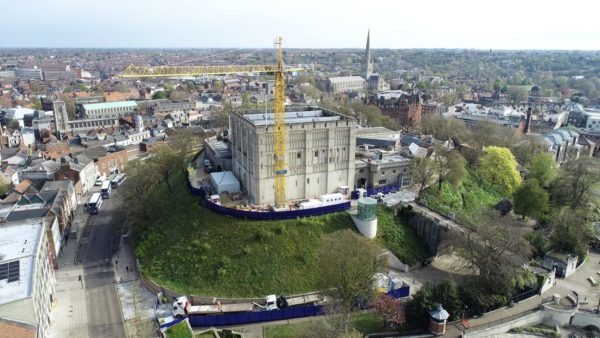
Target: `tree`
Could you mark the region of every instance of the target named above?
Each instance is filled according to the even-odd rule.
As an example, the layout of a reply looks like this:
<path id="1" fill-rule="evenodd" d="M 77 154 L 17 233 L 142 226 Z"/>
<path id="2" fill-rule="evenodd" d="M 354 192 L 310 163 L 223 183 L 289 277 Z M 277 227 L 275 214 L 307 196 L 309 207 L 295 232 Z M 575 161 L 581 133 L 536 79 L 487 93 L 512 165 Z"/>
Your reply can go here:
<path id="1" fill-rule="evenodd" d="M 509 146 L 516 159 L 520 164 L 525 166 L 530 165 L 536 155 L 547 152 L 547 144 L 537 135 L 526 134 L 519 139 L 515 140 Z"/>
<path id="2" fill-rule="evenodd" d="M 534 156 L 528 168 L 529 170 L 527 177 L 528 179 L 532 178 L 538 180 L 542 186 L 547 186 L 553 181 L 556 176 L 556 163 L 552 155 L 548 153 L 541 153 Z"/>
<path id="3" fill-rule="evenodd" d="M 5 123 L 8 129 L 20 129 L 20 125 L 18 121 L 13 119 L 7 119 L 6 118 Z"/>
<path id="4" fill-rule="evenodd" d="M 543 189 L 535 178 L 531 178 L 524 182 L 514 193 L 514 210 L 524 218 L 527 216 L 535 218 L 538 218 L 547 211 L 549 202 L 549 193 Z"/>
<path id="5" fill-rule="evenodd" d="M 555 249 L 568 253 L 572 253 L 578 256 L 581 261 L 585 258 L 588 244 L 592 237 L 593 232 L 591 224 L 585 211 L 580 209 L 574 210 L 568 207 L 563 207 L 553 220 L 551 224 L 552 231 L 550 237 L 551 246 Z"/>
<path id="6" fill-rule="evenodd" d="M 475 311 L 479 313 L 490 308 L 507 304 L 514 291 L 536 281 L 534 276 L 530 275 L 521 269 L 520 263 L 521 257 L 526 255 L 529 250 L 520 232 L 512 228 L 517 225 L 501 224 L 502 220 L 495 211 L 484 211 L 474 216 L 472 223 L 465 226 L 468 230 L 462 244 L 458 250 L 459 255 L 466 261 L 467 266 L 478 272 L 472 279 L 469 287 L 465 289 L 465 297 Z"/>
<path id="7" fill-rule="evenodd" d="M 12 100 L 8 99 L 10 98 L 5 98 L 0 96 L 0 107 L 11 107 L 12 105 Z"/>
<path id="8" fill-rule="evenodd" d="M 1 182 L 0 180 L 0 196 L 4 196 L 11 188 L 11 186 L 10 182 Z"/>
<path id="9" fill-rule="evenodd" d="M 563 167 L 559 175 L 560 179 L 555 180 L 551 190 L 554 202 L 560 205 L 569 205 L 572 209 L 576 209 L 586 205 L 589 200 L 589 194 L 594 185 L 600 182 L 600 162 L 596 159 L 587 157 L 583 157 L 576 160 L 567 162 Z"/>
<path id="10" fill-rule="evenodd" d="M 441 191 L 442 183 L 446 181 L 452 185 L 457 186 L 465 175 L 466 173 L 465 164 L 465 160 L 458 151 L 449 149 L 443 146 L 437 145 L 434 151 L 433 160 L 434 170 L 437 175 L 438 185 L 438 192 Z"/>
<path id="11" fill-rule="evenodd" d="M 157 91 L 153 93 L 152 98 L 154 100 L 162 99 L 166 99 L 167 98 L 167 94 L 166 92 L 161 90 L 162 91 Z"/>
<path id="12" fill-rule="evenodd" d="M 434 289 L 434 285 L 429 282 L 426 282 L 407 303 L 405 309 L 408 322 L 417 324 L 420 327 L 424 327 L 428 324 L 429 312 L 433 309 L 437 302 L 434 298 L 433 293 Z"/>
<path id="13" fill-rule="evenodd" d="M 382 292 L 374 301 L 373 306 L 378 317 L 384 322 L 384 326 L 387 327 L 391 324 L 392 327 L 396 327 L 401 326 L 406 323 L 406 318 L 404 309 L 405 303 L 399 299 L 395 299 L 392 297 Z"/>
<path id="14" fill-rule="evenodd" d="M 510 101 L 514 104 L 517 104 L 521 102 L 526 101 L 528 97 L 528 93 L 527 92 L 524 88 L 520 87 L 510 87 L 509 90 L 509 97 Z"/>
<path id="15" fill-rule="evenodd" d="M 200 146 L 201 135 L 190 128 L 185 128 L 177 131 L 174 136 L 171 137 L 169 145 L 172 147 L 179 157 L 179 161 L 182 165 L 182 172 L 185 174 L 187 171 L 188 159 L 195 154 L 191 153 Z"/>
<path id="16" fill-rule="evenodd" d="M 181 167 L 181 159 L 172 147 L 168 145 L 160 145 L 152 149 L 153 156 L 150 161 L 155 167 L 157 171 L 162 177 L 166 184 L 169 193 L 172 193 L 172 188 L 170 182 L 170 178 L 173 173 L 177 169 Z"/>
<path id="17" fill-rule="evenodd" d="M 430 185 L 434 182 L 435 168 L 434 162 L 429 158 L 414 158 L 412 165 L 412 176 L 415 183 L 419 185 L 418 197 L 421 198 L 424 190 Z"/>
<path id="18" fill-rule="evenodd" d="M 152 197 L 152 191 L 161 179 L 151 162 L 137 160 L 129 161 L 125 170 L 128 177 L 123 186 L 123 194 L 125 202 L 121 206 L 126 209 L 126 214 L 136 224 L 143 226 L 149 223 Z"/>
<path id="19" fill-rule="evenodd" d="M 191 94 L 185 91 L 181 90 L 176 90 L 169 93 L 169 99 L 175 102 L 185 101 L 190 99 L 191 95 Z"/>
<path id="20" fill-rule="evenodd" d="M 215 91 L 221 91 L 223 88 L 223 82 L 220 80 L 215 80 L 212 84 L 212 89 Z"/>
<path id="21" fill-rule="evenodd" d="M 372 242 L 351 230 L 347 229 L 324 236 L 318 251 L 318 273 L 317 280 L 321 290 L 331 297 L 342 312 L 344 319 L 345 334 L 347 334 L 353 308 L 357 299 L 369 299 L 372 292 L 372 276 L 381 269 L 381 262 L 378 258 L 379 248 Z"/>
<path id="22" fill-rule="evenodd" d="M 432 115 L 428 116 L 424 116 L 421 120 L 419 127 L 420 131 L 425 134 L 430 134 L 435 138 L 439 140 L 449 140 L 452 138 L 457 138 L 462 141 L 464 141 L 468 138 L 469 132 L 462 121 L 452 118 L 447 118 L 437 115 Z"/>
<path id="23" fill-rule="evenodd" d="M 495 188 L 500 192 L 506 195 L 511 195 L 515 188 L 519 186 L 521 182 L 521 178 L 517 168 L 516 160 L 508 148 L 491 146 L 485 149 L 485 153 L 480 159 L 478 170 L 482 178 Z"/>
<path id="24" fill-rule="evenodd" d="M 233 106 L 229 102 L 225 102 L 220 110 L 213 112 L 214 116 L 213 121 L 214 126 L 217 127 L 228 127 L 229 125 L 229 116 L 233 110 Z"/>
<path id="25" fill-rule="evenodd" d="M 59 95 L 59 99 L 66 103 L 65 104 L 67 112 L 69 119 L 74 119 L 76 116 L 76 106 L 75 101 L 70 95 L 66 94 L 61 94 L 63 95 Z"/>
<path id="26" fill-rule="evenodd" d="M 448 312 L 450 316 L 450 320 L 455 320 L 459 319 L 462 314 L 464 310 L 464 305 L 461 298 L 461 293 L 458 286 L 454 280 L 448 279 L 444 279 L 441 283 L 437 284 L 433 291 L 433 297 L 438 303 L 442 304 L 443 308 Z"/>

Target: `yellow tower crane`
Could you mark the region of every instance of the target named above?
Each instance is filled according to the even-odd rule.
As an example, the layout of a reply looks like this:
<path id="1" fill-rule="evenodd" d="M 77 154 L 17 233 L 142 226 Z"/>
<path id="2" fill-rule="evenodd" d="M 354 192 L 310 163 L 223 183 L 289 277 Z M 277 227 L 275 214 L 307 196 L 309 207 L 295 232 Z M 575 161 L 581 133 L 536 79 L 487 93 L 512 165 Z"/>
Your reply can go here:
<path id="1" fill-rule="evenodd" d="M 275 188 L 275 206 L 285 206 L 286 202 L 286 179 L 287 169 L 285 160 L 286 146 L 285 111 L 285 89 L 284 72 L 291 72 L 304 70 L 301 68 L 285 68 L 283 63 L 282 44 L 282 38 L 278 37 L 275 42 L 277 50 L 277 61 L 275 65 L 235 65 L 213 66 L 160 66 L 156 67 L 136 66 L 130 65 L 121 73 L 116 76 L 120 78 L 140 78 L 173 77 L 234 74 L 261 73 L 274 74 L 275 78 L 274 125 L 274 166 Z"/>

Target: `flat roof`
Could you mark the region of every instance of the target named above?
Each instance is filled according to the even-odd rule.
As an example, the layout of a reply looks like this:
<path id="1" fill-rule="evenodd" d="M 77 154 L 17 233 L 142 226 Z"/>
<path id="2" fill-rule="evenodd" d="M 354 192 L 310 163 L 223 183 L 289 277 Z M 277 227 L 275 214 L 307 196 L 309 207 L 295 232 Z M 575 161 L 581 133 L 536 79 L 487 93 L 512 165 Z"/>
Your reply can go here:
<path id="1" fill-rule="evenodd" d="M 232 156 L 231 150 L 229 149 L 225 143 L 221 141 L 212 140 L 207 142 L 208 146 L 213 150 L 218 157 L 223 158 L 231 158 Z"/>
<path id="2" fill-rule="evenodd" d="M 346 76 L 344 77 L 330 77 L 329 80 L 332 83 L 343 83 L 349 81 L 365 81 L 365 79 L 360 76 Z"/>
<path id="3" fill-rule="evenodd" d="M 318 110 L 313 110 L 293 111 L 285 113 L 285 124 L 295 124 L 304 123 L 321 122 L 338 121 L 342 119 L 343 115 L 336 113 L 320 109 Z M 247 114 L 239 114 L 242 116 L 253 124 L 257 126 L 274 125 L 274 113 L 249 113 Z"/>
<path id="4" fill-rule="evenodd" d="M 5 279 L 0 281 L 0 304 L 4 304 L 30 297 L 32 293 L 34 261 L 41 237 L 43 228 L 42 222 L 31 221 L 31 222 L 16 223 L 14 224 L 8 223 L 0 226 L 0 264 L 19 261 L 19 281 L 9 282 Z"/>
<path id="5" fill-rule="evenodd" d="M 134 101 L 118 101 L 114 102 L 106 102 L 96 103 L 84 104 L 82 105 L 85 110 L 105 109 L 118 108 L 136 108 L 138 107 L 136 102 Z"/>

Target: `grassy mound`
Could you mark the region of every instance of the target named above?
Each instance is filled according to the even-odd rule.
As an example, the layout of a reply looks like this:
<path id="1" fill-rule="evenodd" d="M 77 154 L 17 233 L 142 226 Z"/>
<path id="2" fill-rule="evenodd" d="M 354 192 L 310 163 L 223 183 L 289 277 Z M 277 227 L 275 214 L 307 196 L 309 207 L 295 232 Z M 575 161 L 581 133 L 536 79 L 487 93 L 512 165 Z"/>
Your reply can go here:
<path id="1" fill-rule="evenodd" d="M 187 191 L 182 178 L 178 177 L 171 196 L 162 185 L 157 190 L 152 210 L 155 221 L 145 227 L 137 226 L 135 252 L 146 275 L 164 286 L 185 294 L 225 297 L 261 297 L 267 294 L 278 293 L 293 294 L 315 290 L 316 252 L 322 235 L 354 227 L 351 217 L 345 212 L 301 219 L 280 221 L 252 221 L 220 215 L 203 207 L 199 199 L 190 195 Z M 427 255 L 414 231 L 394 217 L 390 210 L 379 209 L 380 223 L 380 242 L 408 262 L 420 261 Z"/>
<path id="2" fill-rule="evenodd" d="M 425 197 L 429 208 L 445 216 L 449 212 L 454 212 L 458 220 L 464 222 L 468 222 L 472 214 L 482 210 L 487 209 L 497 204 L 504 197 L 478 176 L 476 172 L 472 170 L 468 170 L 467 174 L 460 185 L 456 187 L 444 182 L 440 191 L 438 191 L 438 185 L 434 184 L 426 190 Z"/>

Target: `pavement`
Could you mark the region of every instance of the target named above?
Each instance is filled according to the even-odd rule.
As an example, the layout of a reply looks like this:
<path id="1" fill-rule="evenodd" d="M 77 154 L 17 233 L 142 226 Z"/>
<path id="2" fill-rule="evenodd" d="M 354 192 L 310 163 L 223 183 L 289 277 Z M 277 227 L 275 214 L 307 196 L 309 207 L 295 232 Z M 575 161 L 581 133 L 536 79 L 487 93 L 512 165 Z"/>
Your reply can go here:
<path id="1" fill-rule="evenodd" d="M 579 293 L 580 308 L 591 309 L 595 310 L 600 303 L 600 288 L 592 286 L 587 278 L 592 275 L 597 281 L 600 277 L 598 271 L 600 271 L 600 253 L 590 251 L 586 260 L 578 269 L 575 273 L 565 279 L 557 279 L 555 285 L 541 295 L 529 298 L 518 303 L 514 306 L 500 309 L 486 314 L 476 319 L 468 319 L 471 327 L 485 324 L 521 313 L 538 307 L 541 303 L 543 298 L 547 298 L 557 294 L 564 298 L 572 291 Z M 448 325 L 445 337 L 458 337 L 462 332 L 462 324 Z"/>
<path id="2" fill-rule="evenodd" d="M 117 293 L 119 297 L 123 315 L 127 337 L 147 337 L 156 336 L 158 327 L 156 325 L 154 320 L 154 306 L 157 296 L 149 292 L 141 282 L 138 271 L 135 268 L 135 259 L 132 248 L 131 242 L 128 237 L 123 237 L 122 244 L 112 260 L 115 277 L 117 282 L 116 287 Z"/>
<path id="3" fill-rule="evenodd" d="M 84 275 L 83 265 L 74 263 L 76 254 L 79 244 L 76 239 L 71 239 L 63 249 L 63 254 L 59 260 L 59 268 L 55 272 L 56 284 L 53 307 L 50 317 L 51 326 L 49 338 L 56 338 L 71 337 L 84 338 L 89 337 L 88 332 L 88 319 Z"/>

